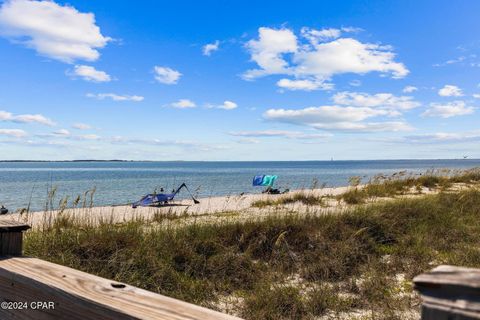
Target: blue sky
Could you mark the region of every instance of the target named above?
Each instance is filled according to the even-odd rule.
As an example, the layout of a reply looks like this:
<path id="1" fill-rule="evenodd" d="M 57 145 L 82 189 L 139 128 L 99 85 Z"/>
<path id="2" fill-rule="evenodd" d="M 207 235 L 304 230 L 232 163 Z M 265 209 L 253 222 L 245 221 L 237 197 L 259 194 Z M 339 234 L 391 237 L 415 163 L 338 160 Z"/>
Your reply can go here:
<path id="1" fill-rule="evenodd" d="M 0 2 L 0 158 L 52 160 L 92 159 L 175 160 L 304 160 L 353 159 L 440 158 L 480 157 L 479 105 L 480 101 L 480 39 L 478 35 L 480 2 L 471 0 L 455 3 L 443 1 L 298 1 L 294 3 L 274 1 L 167 1 L 40 1 L 13 0 Z"/>

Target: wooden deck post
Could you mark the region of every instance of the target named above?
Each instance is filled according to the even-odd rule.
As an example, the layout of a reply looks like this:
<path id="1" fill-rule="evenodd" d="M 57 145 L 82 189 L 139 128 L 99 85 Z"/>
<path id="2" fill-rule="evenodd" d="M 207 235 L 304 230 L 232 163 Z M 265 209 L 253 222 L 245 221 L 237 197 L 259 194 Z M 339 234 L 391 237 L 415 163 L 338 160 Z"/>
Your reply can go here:
<path id="1" fill-rule="evenodd" d="M 23 232 L 31 227 L 26 224 L 8 220 L 0 220 L 0 257 L 7 256 L 18 256 L 22 255 Z"/>
<path id="2" fill-rule="evenodd" d="M 420 293 L 422 300 L 422 320 L 463 320 L 480 319 L 480 269 L 467 268 L 443 265 L 435 268 L 430 272 L 419 275 L 413 279 L 415 289 Z"/>

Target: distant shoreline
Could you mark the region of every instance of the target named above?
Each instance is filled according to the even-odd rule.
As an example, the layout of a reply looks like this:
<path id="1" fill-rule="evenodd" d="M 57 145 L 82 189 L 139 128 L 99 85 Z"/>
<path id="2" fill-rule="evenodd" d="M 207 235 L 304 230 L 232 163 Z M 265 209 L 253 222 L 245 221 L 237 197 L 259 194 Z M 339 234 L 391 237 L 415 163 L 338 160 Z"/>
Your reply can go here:
<path id="1" fill-rule="evenodd" d="M 58 163 L 81 162 L 166 162 L 234 162 L 333 162 L 366 161 L 435 161 L 452 161 L 456 160 L 469 161 L 476 161 L 480 160 L 480 158 L 411 158 L 407 159 L 366 159 L 322 160 L 125 160 L 113 159 L 105 160 L 93 159 L 61 160 L 0 160 L 0 163 L 26 163 L 30 162 L 51 163 Z"/>

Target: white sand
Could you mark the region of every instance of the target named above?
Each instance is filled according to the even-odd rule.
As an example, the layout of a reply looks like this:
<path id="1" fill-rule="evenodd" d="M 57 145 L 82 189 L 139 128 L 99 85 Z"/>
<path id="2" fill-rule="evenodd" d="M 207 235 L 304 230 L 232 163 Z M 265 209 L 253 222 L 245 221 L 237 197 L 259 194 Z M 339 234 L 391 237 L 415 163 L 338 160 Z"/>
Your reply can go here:
<path id="1" fill-rule="evenodd" d="M 215 217 L 217 215 L 224 216 L 229 213 L 238 212 L 243 215 L 252 216 L 265 214 L 267 210 L 271 212 L 272 207 L 264 209 L 252 207 L 252 203 L 259 200 L 273 200 L 285 197 L 290 197 L 297 193 L 301 193 L 318 196 L 335 196 L 345 192 L 349 187 L 340 187 L 336 188 L 310 189 L 291 191 L 287 194 L 279 195 L 257 194 L 247 194 L 239 196 L 233 196 L 211 197 L 199 199 L 201 204 L 193 204 L 193 200 L 185 200 L 172 202 L 168 205 L 160 207 L 138 207 L 134 209 L 130 206 L 108 206 L 85 208 L 66 209 L 62 212 L 57 211 L 41 212 L 34 212 L 21 215 L 18 213 L 14 213 L 3 216 L 2 219 L 6 219 L 26 222 L 33 227 L 39 226 L 46 221 L 52 220 L 60 214 L 73 216 L 82 220 L 97 223 L 100 221 L 104 221 L 112 223 L 118 223 L 140 218 L 148 220 L 152 219 L 155 214 L 186 216 L 193 217 L 210 216 Z M 287 204 L 278 210 L 301 212 L 306 212 L 312 208 L 312 206 L 307 206 L 300 203 Z M 336 201 L 333 201 L 333 206 L 335 206 Z"/>

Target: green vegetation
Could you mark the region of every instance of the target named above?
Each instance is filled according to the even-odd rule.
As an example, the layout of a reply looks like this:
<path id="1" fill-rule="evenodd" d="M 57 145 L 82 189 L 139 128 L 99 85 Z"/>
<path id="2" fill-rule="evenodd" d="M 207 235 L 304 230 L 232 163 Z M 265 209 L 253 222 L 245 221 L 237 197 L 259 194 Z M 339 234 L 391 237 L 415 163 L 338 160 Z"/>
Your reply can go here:
<path id="1" fill-rule="evenodd" d="M 363 187 L 357 187 L 361 182 L 361 177 L 354 177 L 350 178 L 350 183 L 353 188 L 347 192 L 337 197 L 348 204 L 359 204 L 364 203 L 369 199 L 381 197 L 392 197 L 412 192 L 421 193 L 423 188 L 433 189 L 436 188 L 443 190 L 450 188 L 454 183 L 465 183 L 469 184 L 473 183 L 480 182 L 480 170 L 476 167 L 475 169 L 464 171 L 451 171 L 447 170 L 437 171 L 431 171 L 419 176 L 408 175 L 404 172 L 397 173 L 390 176 L 379 175 L 375 177 Z"/>
<path id="2" fill-rule="evenodd" d="M 444 263 L 480 268 L 480 191 L 472 188 L 464 191 L 441 191 L 437 194 L 411 198 L 404 198 L 362 206 L 352 207 L 346 213 L 326 215 L 272 215 L 265 218 L 240 222 L 233 219 L 222 223 L 192 224 L 179 227 L 168 225 L 169 216 L 156 218 L 165 224 L 138 220 L 115 225 L 107 222 L 95 225 L 65 217 L 60 218 L 43 228 L 27 232 L 25 242 L 26 254 L 212 308 L 219 308 L 218 302 L 225 297 L 233 297 L 237 303 L 232 305 L 235 313 L 248 319 L 309 319 L 322 315 L 339 315 L 343 313 L 353 316 L 353 312 L 368 311 L 368 318 L 383 319 L 405 319 L 405 312 L 418 309 L 418 299 L 412 292 L 411 277 Z M 444 182 L 430 177 L 420 178 L 407 186 L 418 184 L 435 186 Z M 479 181 L 478 173 L 467 178 L 448 178 L 451 183 Z M 396 189 L 387 183 L 385 190 Z"/>
<path id="3" fill-rule="evenodd" d="M 277 199 L 271 199 L 254 201 L 252 204 L 252 207 L 262 208 L 270 206 L 274 206 L 283 205 L 291 203 L 300 202 L 306 205 L 323 205 L 323 197 L 316 196 L 312 194 L 308 194 L 304 192 L 294 193 L 295 194 L 285 196 L 281 196 Z"/>

